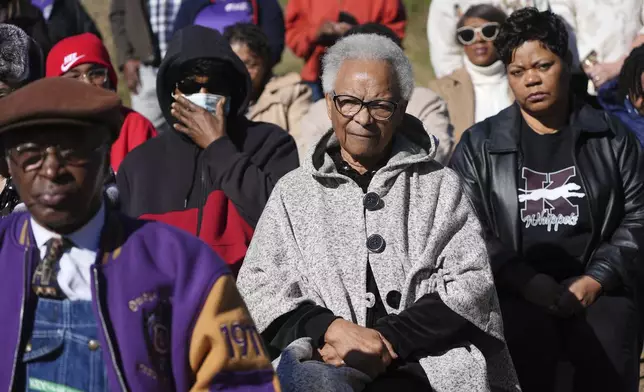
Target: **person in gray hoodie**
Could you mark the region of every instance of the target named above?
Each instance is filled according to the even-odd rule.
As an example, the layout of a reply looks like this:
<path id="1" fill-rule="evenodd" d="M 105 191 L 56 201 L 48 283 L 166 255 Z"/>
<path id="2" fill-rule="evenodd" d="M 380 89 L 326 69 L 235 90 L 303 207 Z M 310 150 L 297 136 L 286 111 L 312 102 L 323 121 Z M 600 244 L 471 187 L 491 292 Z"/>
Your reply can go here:
<path id="1" fill-rule="evenodd" d="M 284 390 L 332 391 L 517 391 L 519 386 L 503 335 L 501 316 L 481 226 L 456 174 L 435 161 L 437 142 L 417 119 L 404 113 L 413 89 L 413 74 L 410 62 L 400 47 L 383 35 L 358 34 L 344 38 L 330 49 L 323 61 L 323 85 L 332 128 L 317 141 L 302 166 L 279 180 L 261 216 L 236 282 L 273 358 L 280 357 L 275 364 Z"/>

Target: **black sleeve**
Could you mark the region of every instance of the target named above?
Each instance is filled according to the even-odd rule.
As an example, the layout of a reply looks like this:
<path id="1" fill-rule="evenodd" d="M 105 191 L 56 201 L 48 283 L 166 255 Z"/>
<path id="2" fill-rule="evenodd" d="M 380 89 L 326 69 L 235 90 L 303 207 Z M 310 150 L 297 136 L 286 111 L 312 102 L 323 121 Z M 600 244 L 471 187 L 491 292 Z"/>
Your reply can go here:
<path id="1" fill-rule="evenodd" d="M 476 152 L 472 146 L 471 130 L 464 133 L 451 158 L 449 165 L 461 178 L 463 189 L 472 203 L 484 231 L 484 238 L 496 284 L 500 289 L 507 289 L 515 292 L 525 285 L 536 272 L 530 269 L 527 264 L 523 263 L 519 255 L 502 243 L 491 228 L 488 214 L 486 190 L 482 185 L 488 183 L 489 179 L 480 177 L 475 161 Z"/>
<path id="2" fill-rule="evenodd" d="M 307 337 L 311 337 L 314 349 L 320 348 L 324 342 L 324 336 L 330 324 L 337 318 L 329 309 L 310 303 L 303 303 L 293 310 L 281 316 L 270 324 L 261 335 L 267 346 L 272 359 L 277 358 L 284 349 L 292 342 L 300 338 Z"/>
<path id="3" fill-rule="evenodd" d="M 91 33 L 102 39 L 102 36 L 99 31 L 93 19 L 90 17 L 85 8 L 78 0 L 76 3 L 76 18 L 77 22 L 78 30 L 77 34 L 87 33 Z"/>
<path id="4" fill-rule="evenodd" d="M 493 353 L 503 349 L 504 343 L 488 335 L 476 327 L 464 318 L 453 311 L 445 304 L 437 293 L 431 293 L 423 296 L 411 306 L 398 314 L 391 314 L 378 320 L 374 329 L 381 333 L 392 345 L 400 358 L 404 360 L 417 359 L 430 355 L 439 353 L 465 342 L 473 343 L 485 353 Z"/>
<path id="5" fill-rule="evenodd" d="M 285 174 L 298 167 L 299 163 L 296 145 L 292 137 L 281 129 L 276 131 L 270 130 L 271 134 L 264 140 L 261 149 L 253 157 L 239 150 L 229 137 L 225 136 L 215 141 L 204 150 L 205 157 L 204 161 L 208 167 L 212 182 L 218 186 L 235 205 L 242 216 L 251 226 L 255 227 L 273 189 L 278 180 Z"/>
<path id="6" fill-rule="evenodd" d="M 118 196 L 120 211 L 124 214 L 132 217 L 137 219 L 137 217 L 131 215 L 130 204 L 131 204 L 129 188 L 129 183 L 127 178 L 126 169 L 125 165 L 121 165 L 117 174 L 116 175 L 116 184 L 118 192 Z"/>
<path id="7" fill-rule="evenodd" d="M 629 130 L 618 120 L 606 114 L 606 119 L 614 133 L 619 136 L 614 139 L 614 156 L 616 157 L 624 195 L 623 205 L 624 215 L 619 225 L 609 238 L 601 242 L 593 254 L 586 268 L 585 274 L 599 282 L 604 290 L 608 291 L 622 287 L 626 283 L 631 287 L 637 283 L 635 279 L 639 275 L 642 262 L 642 248 L 644 248 L 644 151 L 633 133 Z"/>

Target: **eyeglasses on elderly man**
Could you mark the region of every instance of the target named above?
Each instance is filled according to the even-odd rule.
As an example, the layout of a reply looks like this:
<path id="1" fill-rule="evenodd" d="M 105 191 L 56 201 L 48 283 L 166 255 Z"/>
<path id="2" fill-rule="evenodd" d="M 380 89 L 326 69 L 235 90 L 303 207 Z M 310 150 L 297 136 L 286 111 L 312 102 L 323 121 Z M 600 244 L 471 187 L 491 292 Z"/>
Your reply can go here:
<path id="1" fill-rule="evenodd" d="M 399 390 L 412 391 L 441 390 L 517 390 L 518 382 L 503 338 L 501 317 L 480 223 L 455 174 L 436 161 L 437 142 L 418 119 L 404 113 L 415 85 L 411 65 L 400 46 L 380 34 L 357 34 L 342 38 L 324 56 L 322 79 L 328 114 L 333 126 L 315 142 L 301 167 L 284 176 L 276 186 L 259 221 L 237 282 L 270 352 L 284 391 L 358 390 L 367 392 Z"/>

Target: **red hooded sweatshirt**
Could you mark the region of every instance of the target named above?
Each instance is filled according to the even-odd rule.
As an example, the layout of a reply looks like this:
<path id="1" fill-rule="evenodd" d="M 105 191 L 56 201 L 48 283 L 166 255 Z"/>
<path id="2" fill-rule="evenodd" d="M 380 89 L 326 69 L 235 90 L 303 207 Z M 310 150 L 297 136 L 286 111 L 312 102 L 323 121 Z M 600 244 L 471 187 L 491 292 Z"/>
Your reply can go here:
<path id="1" fill-rule="evenodd" d="M 86 33 L 70 37 L 62 40 L 54 46 L 48 54 L 46 68 L 46 77 L 60 77 L 77 66 L 88 63 L 101 65 L 107 68 L 110 87 L 115 89 L 118 83 L 117 75 L 113 67 L 107 50 L 100 39 L 91 33 Z M 112 146 L 111 151 L 111 166 L 116 174 L 122 161 L 129 152 L 150 138 L 157 136 L 157 132 L 152 123 L 140 114 L 123 106 L 121 111 L 124 119 L 119 136 Z"/>

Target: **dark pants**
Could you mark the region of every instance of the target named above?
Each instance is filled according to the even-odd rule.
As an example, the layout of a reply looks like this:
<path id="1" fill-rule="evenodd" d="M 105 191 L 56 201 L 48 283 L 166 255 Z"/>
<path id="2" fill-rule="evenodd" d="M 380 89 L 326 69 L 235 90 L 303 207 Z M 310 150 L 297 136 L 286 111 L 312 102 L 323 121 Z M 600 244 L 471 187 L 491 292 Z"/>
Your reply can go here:
<path id="1" fill-rule="evenodd" d="M 504 323 L 505 336 L 520 382 L 523 392 L 573 391 L 586 392 L 635 392 L 638 388 L 639 363 L 638 338 L 638 317 L 634 301 L 623 296 L 602 296 L 579 317 L 568 319 L 557 318 L 546 313 L 541 309 L 517 297 L 501 296 L 500 300 Z M 572 372 L 567 382 L 558 369 L 566 368 L 565 363 Z"/>
<path id="2" fill-rule="evenodd" d="M 403 392 L 429 392 L 433 391 L 425 373 L 420 364 L 416 362 L 407 364 L 386 372 L 378 377 L 365 388 L 363 392 L 393 392 L 398 391 Z"/>

